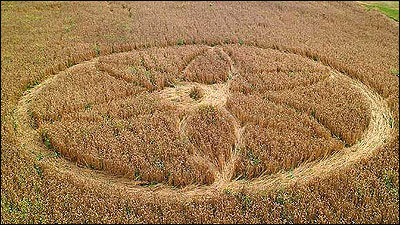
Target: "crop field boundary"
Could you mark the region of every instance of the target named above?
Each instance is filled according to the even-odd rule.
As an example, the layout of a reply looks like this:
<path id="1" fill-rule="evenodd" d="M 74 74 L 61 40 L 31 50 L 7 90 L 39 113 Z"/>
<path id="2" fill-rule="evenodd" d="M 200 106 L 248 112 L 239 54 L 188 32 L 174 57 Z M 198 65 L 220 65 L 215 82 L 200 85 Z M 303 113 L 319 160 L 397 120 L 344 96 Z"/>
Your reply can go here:
<path id="1" fill-rule="evenodd" d="M 318 60 L 322 64 L 331 68 L 335 72 L 327 79 L 335 79 L 358 90 L 365 98 L 369 104 L 371 115 L 371 119 L 367 128 L 360 141 L 352 146 L 316 161 L 307 162 L 290 171 L 283 171 L 270 175 L 265 174 L 250 180 L 229 180 L 230 165 L 225 165 L 221 177 L 209 186 L 202 186 L 190 185 L 180 189 L 175 188 L 162 184 L 144 187 L 140 185 L 142 181 L 136 181 L 118 176 L 112 175 L 102 171 L 79 167 L 78 165 L 63 158 L 47 157 L 40 163 L 44 169 L 49 169 L 56 173 L 63 173 L 75 178 L 84 182 L 90 180 L 96 183 L 120 189 L 127 193 L 134 192 L 140 192 L 144 195 L 156 194 L 160 196 L 173 197 L 194 197 L 200 195 L 208 195 L 214 192 L 221 192 L 227 189 L 232 191 L 247 190 L 257 193 L 279 188 L 283 186 L 299 182 L 306 182 L 316 177 L 322 177 L 331 171 L 341 169 L 361 160 L 371 157 L 375 150 L 390 142 L 393 137 L 395 130 L 391 123 L 392 119 L 392 113 L 386 101 L 381 95 L 359 80 L 349 75 L 344 71 L 340 71 L 328 63 Z M 40 135 L 31 125 L 31 118 L 28 111 L 28 106 L 35 95 L 39 91 L 47 84 L 57 81 L 60 70 L 53 76 L 31 89 L 20 99 L 15 113 L 17 137 L 22 148 L 21 157 L 31 157 L 39 153 L 47 154 L 51 152 L 45 148 Z M 317 56 L 278 46 L 266 47 L 253 46 L 259 48 L 276 50 L 285 53 L 298 55 L 315 61 Z M 97 63 L 98 57 L 78 63 L 71 67 L 77 67 Z M 235 126 L 235 135 L 239 143 L 242 129 L 236 122 Z M 124 51 L 117 52 L 111 51 L 112 55 L 141 49 L 129 48 Z M 230 163 L 235 160 L 234 153 Z"/>

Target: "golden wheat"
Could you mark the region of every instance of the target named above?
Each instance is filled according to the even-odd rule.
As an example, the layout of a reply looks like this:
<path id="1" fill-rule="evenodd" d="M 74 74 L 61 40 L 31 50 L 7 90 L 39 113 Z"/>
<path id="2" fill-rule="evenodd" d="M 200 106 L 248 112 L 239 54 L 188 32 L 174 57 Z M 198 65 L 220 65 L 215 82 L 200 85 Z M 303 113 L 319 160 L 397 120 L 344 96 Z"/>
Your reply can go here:
<path id="1" fill-rule="evenodd" d="M 372 10 L 368 11 L 354 2 L 211 2 L 1 2 L 1 9 L 1 175 L 1 222 L 9 223 L 252 223 L 399 223 L 399 217 L 399 135 L 399 80 L 395 73 L 399 68 L 399 24 Z M 317 165 L 329 165 L 321 169 Z"/>

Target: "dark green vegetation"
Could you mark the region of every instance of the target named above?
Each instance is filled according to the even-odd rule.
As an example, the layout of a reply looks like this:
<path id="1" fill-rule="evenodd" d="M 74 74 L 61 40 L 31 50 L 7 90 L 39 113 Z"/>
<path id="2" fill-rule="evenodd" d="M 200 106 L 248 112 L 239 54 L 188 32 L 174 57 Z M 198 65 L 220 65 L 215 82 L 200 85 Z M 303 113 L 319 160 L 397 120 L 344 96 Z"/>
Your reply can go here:
<path id="1" fill-rule="evenodd" d="M 369 9 L 375 9 L 383 13 L 394 20 L 398 22 L 399 20 L 399 1 L 360 1 L 361 4 Z"/>

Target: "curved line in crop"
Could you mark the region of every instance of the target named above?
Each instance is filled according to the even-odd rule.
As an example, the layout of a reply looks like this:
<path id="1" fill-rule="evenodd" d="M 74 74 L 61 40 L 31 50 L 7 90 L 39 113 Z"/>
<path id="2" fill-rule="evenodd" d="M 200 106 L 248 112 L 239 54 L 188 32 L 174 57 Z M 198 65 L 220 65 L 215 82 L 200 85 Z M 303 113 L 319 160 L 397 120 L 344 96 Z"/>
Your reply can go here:
<path id="1" fill-rule="evenodd" d="M 339 72 L 331 66 L 325 65 L 330 67 L 336 73 L 329 79 L 337 79 L 349 84 L 360 91 L 364 97 L 368 100 L 371 110 L 371 119 L 368 127 L 362 137 L 360 141 L 352 146 L 320 160 L 303 163 L 298 167 L 291 171 L 283 171 L 270 175 L 264 175 L 250 180 L 232 181 L 225 178 L 221 178 L 209 186 L 200 186 L 190 185 L 180 189 L 174 189 L 169 186 L 161 184 L 151 187 L 147 187 L 139 186 L 140 182 L 108 174 L 102 171 L 88 169 L 79 167 L 73 163 L 63 158 L 55 159 L 50 159 L 44 162 L 55 172 L 64 173 L 84 182 L 90 180 L 96 183 L 109 185 L 115 188 L 120 188 L 127 192 L 140 192 L 144 194 L 154 194 L 170 196 L 183 196 L 187 197 L 201 195 L 206 195 L 215 192 L 221 192 L 226 189 L 235 190 L 246 189 L 256 193 L 268 190 L 297 182 L 305 182 L 319 176 L 323 176 L 331 171 L 335 170 L 348 166 L 365 158 L 371 157 L 376 149 L 385 145 L 390 139 L 394 130 L 391 126 L 390 121 L 392 117 L 391 111 L 386 102 L 379 94 L 359 81 Z M 24 151 L 23 154 L 28 157 L 32 157 L 31 152 L 38 152 L 49 151 L 43 149 L 40 135 L 29 125 L 30 118 L 28 114 L 27 107 L 35 94 L 39 90 L 44 86 L 57 78 L 57 74 L 32 89 L 20 99 L 17 109 L 17 118 L 19 126 L 17 128 L 18 138 Z M 298 55 L 311 59 L 314 59 L 288 50 L 279 50 L 279 48 L 273 48 L 279 51 Z M 83 62 L 75 66 L 83 65 L 94 62 L 98 59 L 95 58 L 88 61 Z M 237 126 L 237 132 L 240 136 L 240 128 Z"/>

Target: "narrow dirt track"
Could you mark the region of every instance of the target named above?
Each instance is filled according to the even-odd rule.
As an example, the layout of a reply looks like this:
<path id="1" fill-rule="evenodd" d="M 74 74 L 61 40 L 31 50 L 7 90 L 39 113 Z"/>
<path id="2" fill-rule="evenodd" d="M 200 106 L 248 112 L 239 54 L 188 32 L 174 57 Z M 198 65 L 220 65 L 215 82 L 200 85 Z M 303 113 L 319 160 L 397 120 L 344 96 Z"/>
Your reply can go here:
<path id="1" fill-rule="evenodd" d="M 109 184 L 114 188 L 120 188 L 127 192 L 141 192 L 149 195 L 153 194 L 170 196 L 191 197 L 210 194 L 214 192 L 221 192 L 226 189 L 233 191 L 245 189 L 255 193 L 266 190 L 280 187 L 298 182 L 306 182 L 316 177 L 321 177 L 330 172 L 350 165 L 362 159 L 371 157 L 375 150 L 385 145 L 392 138 L 394 130 L 391 125 L 391 111 L 385 100 L 381 96 L 366 85 L 339 72 L 335 71 L 334 75 L 329 78 L 341 81 L 343 85 L 350 85 L 359 90 L 369 103 L 371 111 L 371 119 L 368 127 L 360 141 L 351 147 L 342 150 L 321 160 L 305 163 L 290 172 L 285 171 L 270 175 L 263 175 L 255 179 L 244 181 L 231 181 L 236 156 L 232 148 L 231 158 L 216 175 L 216 180 L 211 186 L 196 186 L 192 185 L 178 190 L 161 184 L 154 187 L 146 187 L 138 186 L 139 182 L 107 174 L 102 171 L 96 171 L 85 168 L 80 168 L 73 163 L 63 158 L 50 158 L 43 161 L 56 172 L 67 174 L 85 182 L 89 180 L 98 184 Z M 31 120 L 28 111 L 28 107 L 35 94 L 41 90 L 46 84 L 57 81 L 59 73 L 29 91 L 19 102 L 16 112 L 17 130 L 17 136 L 26 157 L 32 157 L 32 152 L 46 152 L 38 132 L 30 126 Z M 222 84 L 212 85 L 197 84 L 187 82 L 176 88 L 167 88 L 162 91 L 162 95 L 172 99 L 186 92 L 196 85 L 205 90 L 203 99 L 195 104 L 212 104 L 227 112 L 224 106 L 229 93 L 229 86 L 232 80 L 238 75 L 231 60 L 231 79 Z M 242 145 L 241 135 L 244 129 L 233 117 L 237 147 Z M 74 66 L 75 67 L 93 65 L 97 62 L 96 58 Z M 195 107 L 192 102 L 183 101 L 181 107 Z M 178 125 L 184 130 L 184 118 Z"/>

